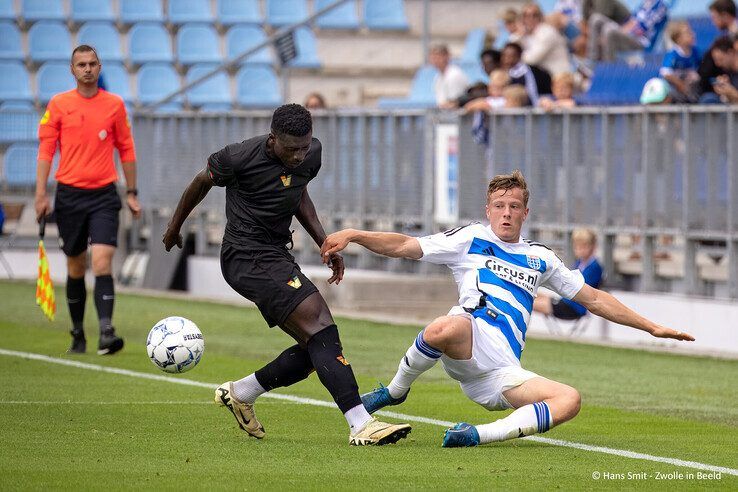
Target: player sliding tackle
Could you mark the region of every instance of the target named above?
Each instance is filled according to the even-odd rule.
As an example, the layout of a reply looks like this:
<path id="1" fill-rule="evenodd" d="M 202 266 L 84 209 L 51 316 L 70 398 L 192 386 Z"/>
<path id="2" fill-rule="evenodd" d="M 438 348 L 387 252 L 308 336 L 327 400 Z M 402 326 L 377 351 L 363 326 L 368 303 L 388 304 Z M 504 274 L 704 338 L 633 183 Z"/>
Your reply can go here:
<path id="1" fill-rule="evenodd" d="M 320 250 L 324 262 L 353 242 L 381 255 L 420 260 L 447 265 L 452 271 L 459 289 L 459 305 L 452 308 L 446 316 L 439 317 L 421 331 L 400 362 L 398 370 L 388 387 L 383 386 L 361 397 L 369 414 L 389 405 L 398 405 L 406 399 L 412 383 L 440 359 L 449 375 L 460 382 L 461 388 L 468 397 L 489 410 L 516 409 L 510 415 L 492 423 L 475 426 L 461 422 L 445 432 L 443 447 L 471 446 L 541 433 L 576 416 L 580 408 L 580 395 L 575 388 L 540 376 L 521 367 L 520 358 L 525 342 L 525 335 L 537 289 L 544 286 L 583 305 L 590 311 L 611 321 L 645 331 L 656 337 L 688 341 L 695 340 L 691 335 L 659 325 L 637 314 L 609 294 L 585 284 L 580 271 L 570 271 L 552 251 L 543 245 L 522 239 L 519 232 L 527 217 L 529 192 L 522 173 L 516 171 L 510 175 L 499 175 L 490 181 L 487 193 L 486 214 L 490 226 L 477 223 L 429 236 L 417 238 L 396 233 L 363 231 L 348 229 L 328 235 Z"/>

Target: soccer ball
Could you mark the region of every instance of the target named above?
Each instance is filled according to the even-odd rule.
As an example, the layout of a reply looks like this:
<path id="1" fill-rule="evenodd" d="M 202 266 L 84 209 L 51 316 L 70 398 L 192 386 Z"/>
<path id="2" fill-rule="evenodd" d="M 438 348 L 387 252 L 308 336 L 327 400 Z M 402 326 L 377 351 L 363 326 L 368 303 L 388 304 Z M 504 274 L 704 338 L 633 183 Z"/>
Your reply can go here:
<path id="1" fill-rule="evenodd" d="M 200 330 L 191 320 L 176 316 L 171 316 L 157 322 L 150 332 L 147 338 L 147 353 L 151 361 L 160 369 L 169 373 L 180 373 L 188 371 L 196 366 L 200 360 L 204 350 L 204 339 Z"/>

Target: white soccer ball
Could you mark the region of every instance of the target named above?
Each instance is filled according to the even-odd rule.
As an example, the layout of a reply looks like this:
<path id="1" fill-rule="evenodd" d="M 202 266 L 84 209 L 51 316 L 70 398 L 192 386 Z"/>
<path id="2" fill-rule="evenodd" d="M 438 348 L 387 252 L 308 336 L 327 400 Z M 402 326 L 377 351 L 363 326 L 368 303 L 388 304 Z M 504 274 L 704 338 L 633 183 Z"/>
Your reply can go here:
<path id="1" fill-rule="evenodd" d="M 194 322 L 183 317 L 171 316 L 157 322 L 150 332 L 147 338 L 147 353 L 151 361 L 160 369 L 169 373 L 180 373 L 188 371 L 198 364 L 204 351 L 204 339 L 201 332 Z"/>

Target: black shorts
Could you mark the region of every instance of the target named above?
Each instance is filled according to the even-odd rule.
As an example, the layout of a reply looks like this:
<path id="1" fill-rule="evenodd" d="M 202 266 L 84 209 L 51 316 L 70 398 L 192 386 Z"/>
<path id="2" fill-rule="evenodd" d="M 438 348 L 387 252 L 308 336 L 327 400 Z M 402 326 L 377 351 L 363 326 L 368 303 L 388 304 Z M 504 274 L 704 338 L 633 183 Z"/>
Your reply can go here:
<path id="1" fill-rule="evenodd" d="M 95 189 L 84 189 L 69 186 L 59 183 L 57 187 L 54 210 L 59 233 L 59 241 L 62 249 L 67 256 L 76 256 L 86 251 L 88 244 L 103 244 L 116 247 L 119 223 L 119 212 L 121 208 L 121 201 L 114 184 Z"/>
<path id="2" fill-rule="evenodd" d="M 566 320 L 575 320 L 583 317 L 569 305 L 563 302 L 553 302 L 552 305 L 552 312 L 553 316 L 559 319 Z"/>
<path id="3" fill-rule="evenodd" d="M 256 304 L 265 320 L 270 327 L 281 325 L 300 303 L 319 289 L 303 274 L 290 253 L 284 248 L 275 247 L 271 249 L 244 251 L 224 241 L 221 250 L 221 269 L 226 282 L 238 293 Z"/>

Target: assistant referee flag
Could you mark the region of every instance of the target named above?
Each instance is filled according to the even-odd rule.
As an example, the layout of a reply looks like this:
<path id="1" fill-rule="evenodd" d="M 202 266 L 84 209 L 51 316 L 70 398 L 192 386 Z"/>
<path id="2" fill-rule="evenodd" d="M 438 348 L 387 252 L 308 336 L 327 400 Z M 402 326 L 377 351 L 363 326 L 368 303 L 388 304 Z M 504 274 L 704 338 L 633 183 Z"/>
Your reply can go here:
<path id="1" fill-rule="evenodd" d="M 41 308 L 43 312 L 50 321 L 54 320 L 56 308 L 55 299 L 55 295 L 52 282 L 50 276 L 48 259 L 46 253 L 43 240 L 45 229 L 45 218 L 41 219 L 39 231 L 39 260 L 37 285 L 36 294 L 36 302 Z"/>

